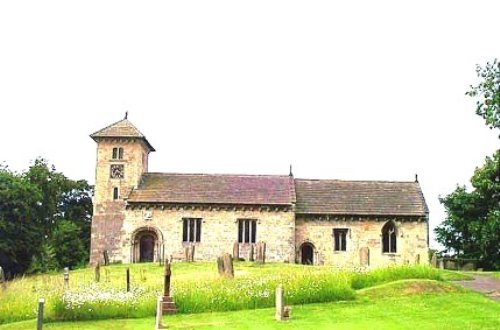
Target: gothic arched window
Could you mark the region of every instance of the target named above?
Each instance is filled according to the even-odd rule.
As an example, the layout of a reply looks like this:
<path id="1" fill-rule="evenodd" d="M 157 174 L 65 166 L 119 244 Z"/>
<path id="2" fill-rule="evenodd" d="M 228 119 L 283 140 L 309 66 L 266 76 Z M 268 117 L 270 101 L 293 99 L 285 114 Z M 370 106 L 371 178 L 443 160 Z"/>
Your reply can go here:
<path id="1" fill-rule="evenodd" d="M 382 231 L 382 237 L 383 253 L 396 253 L 397 249 L 396 227 L 395 226 L 394 222 L 390 221 L 383 226 Z"/>

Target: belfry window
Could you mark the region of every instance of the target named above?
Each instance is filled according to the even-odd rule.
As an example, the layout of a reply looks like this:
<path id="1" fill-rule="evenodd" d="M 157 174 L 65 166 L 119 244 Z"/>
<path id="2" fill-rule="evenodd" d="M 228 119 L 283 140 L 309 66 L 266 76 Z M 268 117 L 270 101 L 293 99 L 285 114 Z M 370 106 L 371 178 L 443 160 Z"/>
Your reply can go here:
<path id="1" fill-rule="evenodd" d="M 382 229 L 382 237 L 383 253 L 396 253 L 397 249 L 396 227 L 392 221 L 390 221 L 386 223 Z"/>
<path id="2" fill-rule="evenodd" d="M 200 218 L 183 218 L 183 242 L 200 242 L 201 238 L 201 229 L 202 219 Z"/>
<path id="3" fill-rule="evenodd" d="M 113 148 L 112 155 L 112 159 L 123 159 L 123 148 L 119 147 L 120 148 Z"/>
<path id="4" fill-rule="evenodd" d="M 256 230 L 257 220 L 253 219 L 239 219 L 238 222 L 238 242 L 241 243 L 255 243 L 256 241 Z"/>

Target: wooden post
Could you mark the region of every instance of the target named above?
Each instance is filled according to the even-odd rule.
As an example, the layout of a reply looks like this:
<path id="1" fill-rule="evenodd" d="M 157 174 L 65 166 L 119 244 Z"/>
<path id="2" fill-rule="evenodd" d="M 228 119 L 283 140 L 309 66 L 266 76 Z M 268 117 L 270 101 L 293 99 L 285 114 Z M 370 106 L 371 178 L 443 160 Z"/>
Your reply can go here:
<path id="1" fill-rule="evenodd" d="M 239 260 L 239 245 L 238 241 L 235 241 L 233 245 L 233 259 L 238 260 Z"/>
<path id="2" fill-rule="evenodd" d="M 164 277 L 164 296 L 168 297 L 169 295 L 170 297 L 170 290 L 171 272 L 171 266 L 169 262 L 166 262 L 165 264 Z"/>
<path id="3" fill-rule="evenodd" d="M 69 289 L 69 269 L 70 268 L 66 267 L 64 269 L 63 279 L 64 277 L 64 289 L 65 291 Z"/>
<path id="4" fill-rule="evenodd" d="M 166 327 L 162 324 L 163 308 L 163 303 L 161 295 L 157 300 L 156 320 L 155 323 L 155 330 L 160 329 L 165 329 Z"/>
<path id="5" fill-rule="evenodd" d="M 99 282 L 100 280 L 100 263 L 98 262 L 95 268 L 95 282 Z"/>
<path id="6" fill-rule="evenodd" d="M 103 251 L 104 265 L 107 266 L 109 265 L 109 258 L 108 251 L 106 250 Z"/>
<path id="7" fill-rule="evenodd" d="M 43 321 L 44 305 L 45 301 L 44 298 L 40 298 L 38 302 L 38 306 L 37 321 L 37 330 L 42 330 L 43 326 Z"/>
<path id="8" fill-rule="evenodd" d="M 130 270 L 127 266 L 126 273 L 126 289 L 128 293 L 130 290 Z"/>

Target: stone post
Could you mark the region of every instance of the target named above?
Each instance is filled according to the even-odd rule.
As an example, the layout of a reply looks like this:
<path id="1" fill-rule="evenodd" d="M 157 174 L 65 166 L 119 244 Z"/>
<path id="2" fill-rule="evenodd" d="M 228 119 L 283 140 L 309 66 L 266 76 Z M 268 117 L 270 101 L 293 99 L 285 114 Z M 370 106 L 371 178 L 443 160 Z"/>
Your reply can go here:
<path id="1" fill-rule="evenodd" d="M 254 244 L 250 244 L 249 251 L 249 256 L 248 260 L 251 261 L 255 261 L 254 258 Z"/>
<path id="2" fill-rule="evenodd" d="M 69 269 L 70 268 L 66 267 L 64 269 L 63 279 L 64 277 L 64 289 L 65 291 L 69 289 Z"/>
<path id="3" fill-rule="evenodd" d="M 239 260 L 239 242 L 237 241 L 235 241 L 233 245 L 233 259 L 238 260 Z"/>
<path id="4" fill-rule="evenodd" d="M 128 293 L 130 290 L 130 270 L 127 266 L 126 273 L 126 289 Z"/>
<path id="5" fill-rule="evenodd" d="M 171 273 L 171 267 L 170 263 L 166 262 L 165 264 L 164 275 L 164 296 L 170 296 L 170 291 Z"/>
<path id="6" fill-rule="evenodd" d="M 160 329 L 165 329 L 166 327 L 162 324 L 163 308 L 163 304 L 162 297 L 158 297 L 157 302 L 156 318 L 155 323 L 155 330 Z"/>
<path id="7" fill-rule="evenodd" d="M 283 321 L 284 319 L 284 305 L 283 292 L 283 288 L 279 285 L 276 289 L 276 297 L 275 301 L 276 309 L 275 319 L 278 321 Z"/>
<path id="8" fill-rule="evenodd" d="M 38 302 L 37 322 L 37 330 L 42 330 L 43 326 L 43 321 L 44 305 L 45 301 L 44 298 L 40 298 Z"/>
<path id="9" fill-rule="evenodd" d="M 99 282 L 100 280 L 100 263 L 98 262 L 95 268 L 95 282 Z"/>
<path id="10" fill-rule="evenodd" d="M 0 282 L 2 289 L 6 289 L 6 280 L 4 271 L 2 267 L 0 265 Z"/>
<path id="11" fill-rule="evenodd" d="M 431 259 L 431 265 L 433 268 L 437 268 L 437 254 L 435 253 L 433 253 Z"/>

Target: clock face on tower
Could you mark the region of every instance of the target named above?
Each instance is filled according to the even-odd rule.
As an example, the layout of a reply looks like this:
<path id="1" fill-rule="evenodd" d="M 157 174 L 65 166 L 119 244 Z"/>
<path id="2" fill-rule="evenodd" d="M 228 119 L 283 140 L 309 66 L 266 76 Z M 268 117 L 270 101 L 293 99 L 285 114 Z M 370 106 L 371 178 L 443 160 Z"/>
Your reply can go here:
<path id="1" fill-rule="evenodd" d="M 110 177 L 114 179 L 123 179 L 124 177 L 124 165 L 113 164 L 110 168 Z"/>

